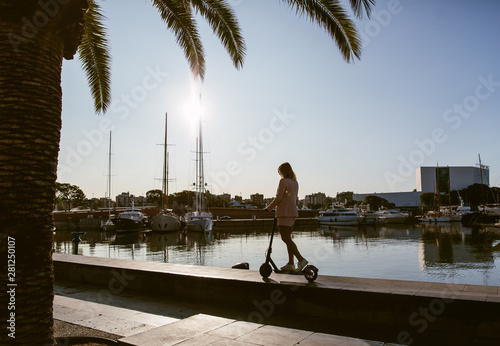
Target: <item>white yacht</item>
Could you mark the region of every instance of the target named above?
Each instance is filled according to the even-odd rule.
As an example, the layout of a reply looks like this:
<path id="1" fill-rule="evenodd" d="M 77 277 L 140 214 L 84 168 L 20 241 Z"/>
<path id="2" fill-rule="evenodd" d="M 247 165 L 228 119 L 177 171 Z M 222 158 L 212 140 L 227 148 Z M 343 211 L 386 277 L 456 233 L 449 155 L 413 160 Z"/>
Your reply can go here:
<path id="1" fill-rule="evenodd" d="M 318 218 L 320 224 L 327 225 L 359 225 L 362 219 L 357 213 L 351 210 L 338 205 L 333 205 L 331 210 L 321 211 L 320 210 Z"/>
<path id="2" fill-rule="evenodd" d="M 400 211 L 392 209 L 386 209 L 384 210 L 380 210 L 376 212 L 378 221 L 379 222 L 387 224 L 396 224 L 405 223 L 408 219 L 408 214 L 400 212 Z"/>
<path id="3" fill-rule="evenodd" d="M 439 213 L 435 211 L 430 211 L 432 212 L 428 212 L 419 220 L 422 222 L 432 223 L 445 222 L 450 222 L 452 221 L 452 217 L 450 213 Z"/>
<path id="4" fill-rule="evenodd" d="M 355 212 L 360 216 L 361 216 L 361 220 L 360 223 L 364 224 L 368 224 L 372 225 L 376 223 L 377 221 L 377 216 L 378 216 L 376 212 L 370 210 L 370 205 L 365 205 L 367 206 L 362 205 L 361 207 L 355 206 L 353 210 Z"/>

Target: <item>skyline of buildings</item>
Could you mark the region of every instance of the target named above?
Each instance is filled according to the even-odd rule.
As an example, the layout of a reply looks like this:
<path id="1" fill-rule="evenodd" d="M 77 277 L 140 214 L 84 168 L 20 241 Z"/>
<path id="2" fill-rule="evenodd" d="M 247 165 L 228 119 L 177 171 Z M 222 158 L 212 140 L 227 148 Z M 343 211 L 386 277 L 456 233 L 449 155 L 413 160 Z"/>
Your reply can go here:
<path id="1" fill-rule="evenodd" d="M 300 206 L 317 205 L 323 205 L 327 202 L 327 198 L 334 198 L 338 201 L 342 202 L 345 200 L 363 200 L 365 196 L 375 195 L 385 199 L 399 207 L 413 207 L 420 206 L 420 194 L 428 192 L 435 192 L 440 185 L 439 191 L 444 192 L 448 192 L 448 188 L 451 190 L 460 190 L 477 183 L 482 183 L 489 186 L 489 167 L 485 165 L 481 165 L 481 167 L 471 166 L 457 166 L 435 167 L 422 166 L 416 169 L 416 177 L 417 175 L 416 187 L 413 191 L 401 192 L 384 192 L 358 193 L 350 192 L 346 195 L 347 192 L 338 192 L 335 197 L 328 196 L 323 192 L 318 192 L 305 195 L 302 199 L 299 198 Z M 221 197 L 228 201 L 236 201 L 236 204 L 230 204 L 234 207 L 243 207 L 248 203 L 256 205 L 267 205 L 275 196 L 267 197 L 260 193 L 251 194 L 249 198 L 244 198 L 236 194 L 233 198 L 228 192 L 217 196 Z M 135 196 L 127 192 L 123 192 L 115 197 L 114 205 L 118 207 L 131 207 L 133 201 L 136 206 L 147 205 L 146 197 L 142 196 Z M 87 199 L 95 201 L 96 204 L 103 207 L 107 207 L 109 203 L 107 197 Z"/>

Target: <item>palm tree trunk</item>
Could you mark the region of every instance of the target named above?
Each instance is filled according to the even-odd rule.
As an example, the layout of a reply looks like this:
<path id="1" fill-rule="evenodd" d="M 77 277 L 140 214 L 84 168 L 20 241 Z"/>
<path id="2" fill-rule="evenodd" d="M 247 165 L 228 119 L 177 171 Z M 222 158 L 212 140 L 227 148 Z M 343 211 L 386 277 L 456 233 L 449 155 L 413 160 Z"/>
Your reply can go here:
<path id="1" fill-rule="evenodd" d="M 10 321 L 0 334 L 0 345 L 9 343 L 37 345 L 54 344 L 52 307 L 54 278 L 51 253 L 52 249 L 53 227 L 52 211 L 54 206 L 56 174 L 61 125 L 61 70 L 63 57 L 71 58 L 76 51 L 81 34 L 80 25 L 83 20 L 85 11 L 88 6 L 87 0 L 19 1 L 0 0 L 0 216 L 1 256 L 0 265 L 2 273 L 8 273 L 7 282 L 2 279 L 0 308 L 1 322 Z"/>

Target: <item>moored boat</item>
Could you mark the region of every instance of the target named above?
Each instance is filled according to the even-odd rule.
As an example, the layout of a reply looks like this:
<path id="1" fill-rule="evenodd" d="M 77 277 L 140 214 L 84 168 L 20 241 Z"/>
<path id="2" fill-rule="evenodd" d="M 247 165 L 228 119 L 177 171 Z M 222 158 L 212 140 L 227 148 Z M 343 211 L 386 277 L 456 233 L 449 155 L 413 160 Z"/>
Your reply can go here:
<path id="1" fill-rule="evenodd" d="M 195 211 L 187 214 L 186 217 L 186 229 L 189 231 L 195 231 L 208 232 L 212 230 L 213 224 L 213 215 L 209 212 L 203 211 L 199 212 Z"/>
<path id="2" fill-rule="evenodd" d="M 168 211 L 163 211 L 156 215 L 151 218 L 150 226 L 152 231 L 157 232 L 164 232 L 177 231 L 181 228 L 181 224 L 178 216 Z"/>
<path id="3" fill-rule="evenodd" d="M 167 232 L 178 231 L 181 227 L 181 225 L 179 217 L 167 208 L 168 204 L 168 161 L 167 138 L 167 112 L 165 115 L 165 130 L 164 151 L 164 163 L 163 167 L 162 190 L 162 195 L 161 201 L 163 209 L 156 215 L 151 218 L 150 228 L 154 232 Z"/>
<path id="4" fill-rule="evenodd" d="M 359 225 L 362 219 L 362 217 L 355 212 L 342 206 L 334 205 L 330 210 L 320 211 L 318 218 L 320 224 L 327 225 Z"/>
<path id="5" fill-rule="evenodd" d="M 139 231 L 145 229 L 145 226 L 147 218 L 143 213 L 137 210 L 132 210 L 130 211 L 126 211 L 119 214 L 119 216 L 112 219 L 111 220 L 115 226 L 117 232 L 130 232 Z"/>
<path id="6" fill-rule="evenodd" d="M 212 230 L 213 224 L 213 217 L 211 213 L 206 210 L 205 192 L 204 167 L 204 157 L 202 133 L 202 126 L 201 111 L 199 117 L 197 144 L 196 142 L 196 181 L 194 184 L 196 196 L 194 210 L 189 212 L 185 215 L 186 225 L 186 229 L 189 231 L 195 231 L 208 232 Z M 201 101 L 201 94 L 200 96 L 200 103 Z"/>
<path id="7" fill-rule="evenodd" d="M 409 217 L 408 214 L 400 212 L 400 211 L 392 209 L 387 209 L 383 210 L 380 210 L 376 212 L 377 214 L 377 218 L 379 222 L 387 224 L 395 224 L 406 223 Z"/>

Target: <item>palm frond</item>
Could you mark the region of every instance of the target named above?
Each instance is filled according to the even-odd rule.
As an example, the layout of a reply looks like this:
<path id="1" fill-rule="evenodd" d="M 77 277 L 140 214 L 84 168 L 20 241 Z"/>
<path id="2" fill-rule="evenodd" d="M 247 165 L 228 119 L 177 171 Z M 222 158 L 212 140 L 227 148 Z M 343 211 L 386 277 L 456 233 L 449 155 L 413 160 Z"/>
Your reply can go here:
<path id="1" fill-rule="evenodd" d="M 188 2 L 171 0 L 152 0 L 153 5 L 159 12 L 162 19 L 170 30 L 172 30 L 176 38 L 177 42 L 183 49 L 186 57 L 190 65 L 191 70 L 195 77 L 199 77 L 203 81 L 205 70 L 205 65 L 204 52 L 196 24 L 193 17 L 191 7 Z"/>
<path id="2" fill-rule="evenodd" d="M 242 67 L 246 49 L 242 35 L 235 14 L 225 0 L 190 0 L 191 3 L 196 10 L 207 20 L 213 31 L 219 38 L 221 42 L 229 54 L 236 68 L 238 69 Z"/>
<path id="3" fill-rule="evenodd" d="M 110 81 L 111 77 L 110 69 L 111 59 L 109 53 L 109 48 L 104 25 L 102 23 L 105 18 L 102 14 L 100 8 L 94 1 L 90 1 L 88 12 L 86 13 L 84 31 L 79 49 L 79 59 L 82 63 L 84 68 L 94 101 L 94 106 L 96 113 L 105 113 L 111 101 Z"/>
<path id="4" fill-rule="evenodd" d="M 356 17 L 361 18 L 363 17 L 363 9 L 365 13 L 366 12 L 367 17 L 369 18 L 371 13 L 372 7 L 375 3 L 375 0 L 350 0 L 351 7 L 355 13 Z"/>
<path id="5" fill-rule="evenodd" d="M 281 0 L 296 10 L 297 14 L 301 16 L 304 15 L 308 16 L 311 21 L 315 22 L 325 29 L 335 42 L 340 50 L 343 57 L 347 62 L 351 62 L 355 57 L 359 59 L 361 55 L 361 44 L 359 35 L 354 24 L 351 20 L 346 12 L 340 4 L 338 0 Z"/>

